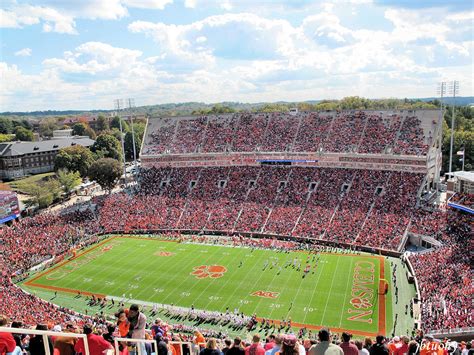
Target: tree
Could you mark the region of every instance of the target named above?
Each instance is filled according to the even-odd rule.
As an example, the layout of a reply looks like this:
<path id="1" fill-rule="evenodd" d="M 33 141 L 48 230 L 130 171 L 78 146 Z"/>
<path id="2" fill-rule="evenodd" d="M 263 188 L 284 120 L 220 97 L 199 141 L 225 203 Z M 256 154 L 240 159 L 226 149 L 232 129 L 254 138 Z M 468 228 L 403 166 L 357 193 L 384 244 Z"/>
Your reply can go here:
<path id="1" fill-rule="evenodd" d="M 122 135 L 120 131 L 121 130 L 119 130 L 115 128 L 112 129 L 107 133 L 113 135 L 120 143 L 121 141 L 121 139 Z"/>
<path id="2" fill-rule="evenodd" d="M 14 128 L 18 127 L 22 127 L 28 130 L 32 130 L 33 128 L 31 124 L 25 119 L 21 120 L 13 120 L 12 123 Z"/>
<path id="3" fill-rule="evenodd" d="M 33 141 L 34 137 L 34 136 L 33 132 L 27 129 L 22 126 L 17 126 L 15 129 L 15 136 L 17 140 L 22 141 Z"/>
<path id="4" fill-rule="evenodd" d="M 50 178 L 44 182 L 44 188 L 52 195 L 53 201 L 54 201 L 60 198 L 62 193 L 62 188 L 60 182 L 55 178 Z"/>
<path id="5" fill-rule="evenodd" d="M 102 188 L 110 193 L 117 183 L 122 174 L 122 167 L 119 161 L 111 158 L 103 158 L 94 162 L 89 169 L 88 175 L 90 179 L 96 181 Z"/>
<path id="6" fill-rule="evenodd" d="M 97 119 L 97 124 L 96 122 L 97 130 L 97 131 L 101 132 L 109 130 L 109 124 L 108 120 L 105 116 L 101 115 L 99 115 Z"/>
<path id="7" fill-rule="evenodd" d="M 9 134 L 4 134 L 0 133 L 0 143 L 7 142 L 9 142 L 15 140 L 15 135 Z"/>
<path id="8" fill-rule="evenodd" d="M 142 143 L 144 132 L 146 127 L 145 124 L 141 123 L 136 124 L 134 123 L 133 127 L 134 129 L 135 143 L 136 155 L 138 159 L 138 157 L 140 152 L 140 148 Z M 124 147 L 127 160 L 128 159 L 133 159 L 133 144 L 132 133 L 128 131 L 125 135 L 124 142 Z"/>
<path id="9" fill-rule="evenodd" d="M 70 172 L 64 169 L 61 169 L 57 171 L 56 175 L 59 182 L 62 186 L 64 193 L 68 194 L 76 187 L 80 185 L 82 180 L 79 172 L 78 171 L 74 172 Z"/>
<path id="10" fill-rule="evenodd" d="M 39 128 L 40 134 L 41 136 L 46 137 L 52 137 L 53 135 L 53 131 L 59 129 L 59 127 L 55 118 L 47 118 L 41 120 Z"/>
<path id="11" fill-rule="evenodd" d="M 9 134 L 13 132 L 13 125 L 12 120 L 8 119 L 9 118 L 0 117 L 0 133 L 5 134 Z"/>
<path id="12" fill-rule="evenodd" d="M 120 132 L 120 121 L 122 124 L 122 130 L 123 132 L 127 132 L 129 131 L 129 127 L 126 121 L 125 121 L 117 116 L 116 116 L 111 120 L 110 125 L 111 130 L 113 128 L 114 128 L 118 129 Z"/>
<path id="13" fill-rule="evenodd" d="M 59 183 L 56 179 L 48 179 L 47 181 L 31 183 L 21 183 L 18 185 L 19 189 L 30 197 L 25 203 L 29 206 L 33 206 L 37 205 L 39 208 L 43 208 L 47 207 L 53 203 L 53 201 L 59 198 L 61 194 L 61 187 Z"/>
<path id="14" fill-rule="evenodd" d="M 84 123 L 78 122 L 73 125 L 72 128 L 73 129 L 72 134 L 76 136 L 84 136 L 86 132 L 87 127 Z"/>
<path id="15" fill-rule="evenodd" d="M 131 132 L 127 132 L 125 135 L 124 143 L 125 153 L 126 159 L 132 160 L 133 158 L 133 136 Z M 135 138 L 135 149 L 137 160 L 140 151 L 141 143 L 142 141 L 140 136 L 136 133 L 134 134 Z"/>
<path id="16" fill-rule="evenodd" d="M 55 170 L 58 171 L 61 169 L 65 169 L 72 172 L 78 171 L 82 177 L 86 177 L 89 168 L 94 161 L 93 155 L 91 151 L 87 148 L 83 146 L 79 145 L 73 146 L 61 149 L 59 151 L 55 158 Z"/>
<path id="17" fill-rule="evenodd" d="M 90 139 L 95 140 L 97 136 L 95 132 L 91 127 L 87 126 L 85 131 L 85 135 L 89 137 Z"/>
<path id="18" fill-rule="evenodd" d="M 121 159 L 121 145 L 119 141 L 113 136 L 109 134 L 100 134 L 97 138 L 92 148 L 92 152 L 97 152 L 102 151 L 104 157 L 119 160 Z"/>

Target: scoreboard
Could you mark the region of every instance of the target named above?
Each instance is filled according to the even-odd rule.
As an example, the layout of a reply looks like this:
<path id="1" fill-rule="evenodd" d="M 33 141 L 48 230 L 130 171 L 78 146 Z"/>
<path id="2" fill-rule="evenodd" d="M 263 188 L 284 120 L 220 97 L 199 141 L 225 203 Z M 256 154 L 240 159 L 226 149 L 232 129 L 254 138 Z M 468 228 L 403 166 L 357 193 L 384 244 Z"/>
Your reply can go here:
<path id="1" fill-rule="evenodd" d="M 0 191 L 0 223 L 4 223 L 19 217 L 20 211 L 18 200 L 16 192 L 10 191 Z"/>

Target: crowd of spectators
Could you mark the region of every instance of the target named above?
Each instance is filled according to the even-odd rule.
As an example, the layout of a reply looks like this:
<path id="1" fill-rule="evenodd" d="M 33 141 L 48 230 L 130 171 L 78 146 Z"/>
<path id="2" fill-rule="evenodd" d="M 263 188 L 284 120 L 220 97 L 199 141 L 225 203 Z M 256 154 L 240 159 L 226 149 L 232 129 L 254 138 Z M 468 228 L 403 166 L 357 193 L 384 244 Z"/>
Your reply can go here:
<path id="1" fill-rule="evenodd" d="M 421 254 L 413 254 L 410 258 L 420 285 L 422 302 L 422 318 L 424 322 L 424 328 L 428 330 L 454 328 L 472 326 L 474 321 L 473 316 L 474 312 L 472 300 L 474 295 L 474 288 L 472 282 L 472 237 L 473 233 L 472 226 L 472 215 L 463 212 L 447 211 L 446 229 L 443 233 L 443 246 L 431 251 Z"/>
<path id="2" fill-rule="evenodd" d="M 240 152 L 317 152 L 321 151 L 332 152 L 353 152 L 379 154 L 388 152 L 396 154 L 417 155 L 426 154 L 428 145 L 420 118 L 405 113 L 389 114 L 383 112 L 344 111 L 340 112 L 300 112 L 295 115 L 280 112 L 264 113 L 246 113 L 214 115 L 175 119 L 151 119 L 145 139 L 144 154 L 178 154 Z"/>
<path id="3" fill-rule="evenodd" d="M 414 116 L 408 116 L 404 120 L 400 129 L 398 137 L 394 146 L 393 151 L 395 154 L 416 155 L 420 155 L 426 153 L 428 146 L 425 138 L 423 129 L 421 126 L 421 121 L 418 117 Z"/>
<path id="4" fill-rule="evenodd" d="M 48 336 L 46 345 L 42 336 L 24 335 L 16 333 L 0 333 L 0 354 L 45 354 L 45 346 L 52 353 L 59 355 L 73 355 L 79 353 L 85 354 L 84 340 L 66 336 L 66 334 L 85 334 L 90 355 L 114 354 L 115 338 L 156 340 L 157 349 L 150 343 L 142 346 L 142 354 L 171 355 L 400 355 L 431 354 L 442 355 L 448 353 L 455 355 L 472 355 L 474 342 L 453 342 L 446 338 L 442 340 L 436 339 L 429 335 L 424 336 L 421 331 L 412 337 L 405 335 L 388 338 L 382 336 L 358 338 L 347 332 L 340 334 L 332 334 L 329 328 L 321 328 L 315 335 L 303 329 L 296 334 L 291 331 L 273 333 L 263 337 L 260 334 L 265 325 L 261 324 L 250 338 L 235 337 L 232 341 L 225 333 L 214 331 L 205 331 L 184 325 L 168 325 L 158 318 L 153 322 L 146 323 L 147 320 L 136 304 L 127 309 L 122 309 L 117 312 L 118 317 L 115 322 L 99 322 L 91 320 L 84 324 L 79 324 L 70 320 L 65 326 L 55 323 L 38 323 L 34 329 L 58 332 L 58 335 Z M 136 353 L 137 349 L 135 343 L 118 341 L 120 355 Z M 0 326 L 10 326 L 14 328 L 25 328 L 21 321 L 10 322 L 4 315 L 0 315 Z"/>
<path id="5" fill-rule="evenodd" d="M 464 193 L 455 193 L 457 194 L 453 195 L 449 202 L 451 202 L 465 206 L 469 208 L 474 209 L 474 194 Z"/>
<path id="6" fill-rule="evenodd" d="M 423 178 L 420 174 L 342 169 L 318 169 L 274 166 L 270 167 L 213 167 L 209 168 L 151 169 L 142 171 L 141 192 L 130 204 L 134 205 L 134 210 L 123 209 L 122 221 L 125 231 L 145 225 L 159 230 L 164 228 L 214 231 L 263 233 L 322 239 L 338 242 L 366 245 L 391 249 L 397 249 L 415 208 L 416 192 Z M 115 213 L 113 202 L 105 212 L 106 221 Z M 116 200 L 125 199 L 124 204 L 128 204 L 127 197 L 116 196 Z"/>
<path id="7" fill-rule="evenodd" d="M 472 228 L 469 215 L 448 212 L 448 221 L 443 222 L 443 212 L 426 212 L 415 210 L 416 193 L 422 178 L 420 174 L 342 169 L 319 169 L 272 166 L 259 167 L 169 168 L 145 170 L 141 175 L 140 191 L 137 195 L 113 194 L 95 199 L 89 208 L 73 210 L 60 214 L 44 213 L 31 218 L 25 218 L 2 230 L 0 267 L 2 271 L 0 282 L 0 313 L 30 325 L 38 322 L 64 325 L 68 322 L 84 322 L 87 318 L 43 300 L 17 287 L 12 280 L 24 277 L 30 268 L 38 264 L 56 261 L 70 251 L 98 241 L 97 233 L 119 231 L 187 229 L 197 231 L 246 232 L 276 234 L 292 237 L 302 237 L 391 249 L 396 249 L 412 218 L 411 232 L 433 236 L 443 242 L 442 247 L 411 258 L 421 288 L 423 325 L 428 329 L 461 327 L 472 324 L 472 302 L 473 291 L 470 269 L 469 245 Z M 240 245 L 286 250 L 302 247 L 295 241 L 276 241 L 272 238 L 256 240 L 239 236 L 224 240 Z M 188 238 L 193 242 L 211 242 L 204 236 L 181 237 L 178 232 L 170 232 L 170 238 Z M 472 195 L 459 197 L 464 201 L 472 201 Z"/>

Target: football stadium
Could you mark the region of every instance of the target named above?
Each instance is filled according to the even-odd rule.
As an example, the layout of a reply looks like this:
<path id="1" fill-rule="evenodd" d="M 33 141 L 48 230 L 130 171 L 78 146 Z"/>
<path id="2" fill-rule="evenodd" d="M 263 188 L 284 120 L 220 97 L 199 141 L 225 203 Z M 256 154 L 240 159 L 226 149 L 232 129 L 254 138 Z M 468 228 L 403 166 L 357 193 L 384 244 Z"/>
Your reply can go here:
<path id="1" fill-rule="evenodd" d="M 470 215 L 456 209 L 430 212 L 420 207 L 429 197 L 427 193 L 438 178 L 440 153 L 438 142 L 439 111 L 361 111 L 240 114 L 175 118 L 153 117 L 148 120 L 141 156 L 141 166 L 134 192 L 121 192 L 95 197 L 85 205 L 23 219 L 2 232 L 4 247 L 1 313 L 29 324 L 39 323 L 62 324 L 72 321 L 114 322 L 116 310 L 138 305 L 143 314 L 185 335 L 181 339 L 191 339 L 193 332 L 222 338 L 259 333 L 262 337 L 280 333 L 294 333 L 310 339 L 323 327 L 329 327 L 334 334 L 350 333 L 359 338 L 402 334 L 417 335 L 421 331 L 435 333 L 447 327 L 462 329 L 470 324 L 470 295 L 449 285 L 469 283 L 469 262 L 464 245 L 470 236 Z M 405 253 L 419 235 L 432 236 L 422 240 L 433 245 L 421 254 Z M 26 233 L 29 237 L 27 242 L 18 242 Z"/>
<path id="2" fill-rule="evenodd" d="M 0 4 L 0 265 L 0 355 L 474 355 L 473 250 L 474 175 L 473 1 L 345 0 L 341 1 L 155 0 L 6 0 Z"/>

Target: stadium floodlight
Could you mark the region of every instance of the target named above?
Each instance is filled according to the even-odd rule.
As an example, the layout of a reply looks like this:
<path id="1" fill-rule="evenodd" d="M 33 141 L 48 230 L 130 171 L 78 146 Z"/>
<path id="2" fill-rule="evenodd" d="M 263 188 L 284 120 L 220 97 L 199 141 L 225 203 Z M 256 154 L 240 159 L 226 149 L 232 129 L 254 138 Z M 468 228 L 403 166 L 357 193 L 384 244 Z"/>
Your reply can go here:
<path id="1" fill-rule="evenodd" d="M 136 175 L 137 169 L 138 171 L 137 164 L 136 150 L 135 143 L 135 138 L 133 120 L 133 108 L 135 108 L 135 102 L 133 98 L 129 98 L 127 99 L 130 118 L 131 130 L 132 135 L 133 155 L 135 173 Z"/>
<path id="2" fill-rule="evenodd" d="M 125 153 L 124 144 L 123 132 L 121 114 L 120 116 L 121 108 L 123 108 L 123 100 L 121 99 L 117 99 L 115 100 L 114 101 L 114 106 L 116 110 L 116 114 L 119 119 L 119 124 L 121 135 L 120 133 L 123 156 L 123 160 L 124 178 L 125 187 L 127 186 L 126 171 Z"/>
<path id="3" fill-rule="evenodd" d="M 454 136 L 455 114 L 455 101 L 456 97 L 459 93 L 459 81 L 453 81 L 449 83 L 449 93 L 453 95 L 452 109 L 451 128 L 450 146 L 449 167 L 449 171 L 451 177 L 452 171 L 452 167 L 453 145 Z"/>
<path id="4" fill-rule="evenodd" d="M 437 131 L 438 132 L 437 137 L 438 142 L 437 143 L 437 148 L 441 151 L 443 139 L 443 131 L 442 126 L 443 128 L 444 106 L 444 97 L 446 93 L 447 86 L 447 82 L 439 82 L 437 88 L 437 94 L 440 99 L 440 104 L 438 124 Z M 438 185 L 438 191 L 440 188 L 440 172 L 441 171 L 437 170 L 435 179 Z"/>

